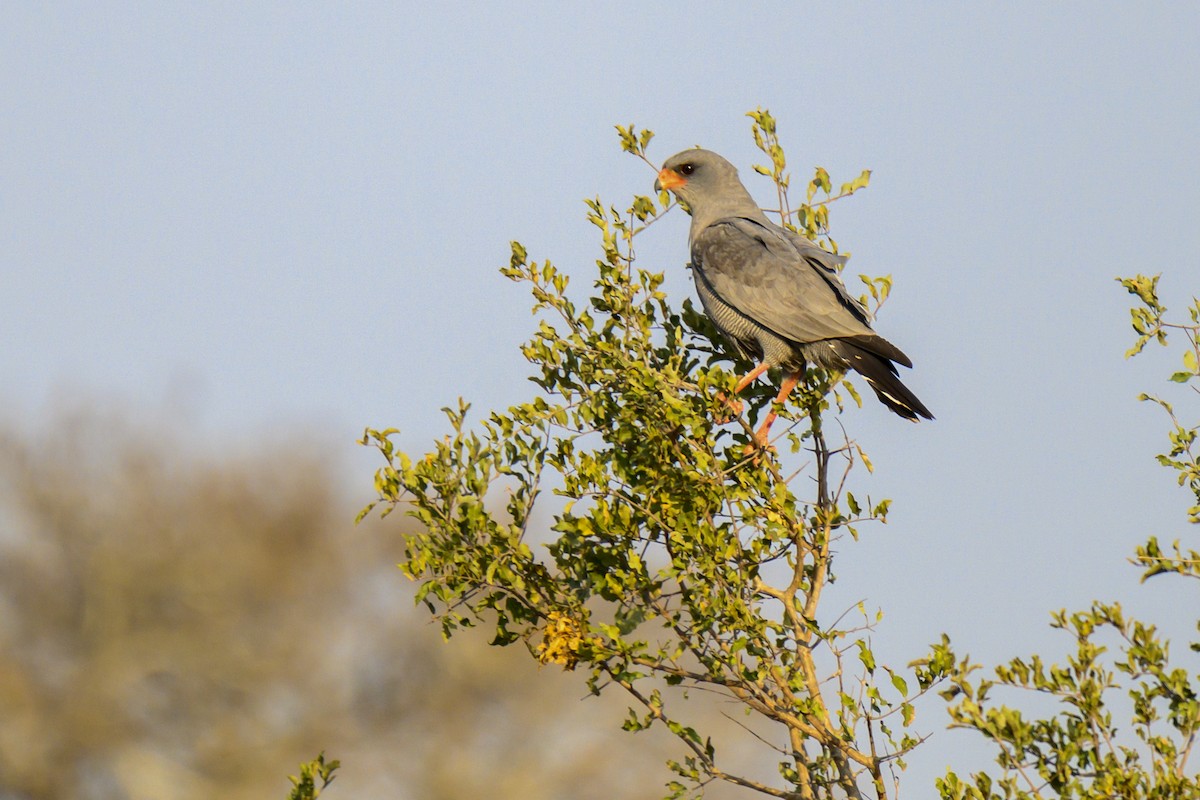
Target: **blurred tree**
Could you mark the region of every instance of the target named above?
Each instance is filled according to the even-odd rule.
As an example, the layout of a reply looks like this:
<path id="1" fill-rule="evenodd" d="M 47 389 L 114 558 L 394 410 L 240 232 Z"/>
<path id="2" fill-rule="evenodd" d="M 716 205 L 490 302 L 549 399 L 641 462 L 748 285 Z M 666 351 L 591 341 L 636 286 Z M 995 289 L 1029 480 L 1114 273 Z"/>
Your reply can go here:
<path id="1" fill-rule="evenodd" d="M 336 460 L 327 447 L 291 448 L 282 460 L 274 441 L 247 442 L 243 454 L 219 450 L 207 455 L 175 434 L 179 423 L 147 423 L 145 414 L 64 411 L 50 416 L 41 429 L 0 429 L 0 799 L 254 798 L 286 796 L 288 771 L 323 748 L 345 764 L 323 797 L 504 798 L 609 797 L 586 786 L 600 772 L 646 777 L 628 766 L 633 752 L 596 736 L 596 717 L 620 713 L 581 703 L 577 685 L 532 680 L 536 667 L 485 648 L 443 647 L 436 627 L 397 607 L 403 592 L 392 567 L 404 536 L 393 526 L 353 530 L 350 499 L 337 495 Z"/>
<path id="2" fill-rule="evenodd" d="M 493 629 L 493 645 L 523 642 L 540 662 L 587 669 L 592 692 L 613 688 L 632 703 L 624 728 L 669 730 L 680 745 L 669 796 L 707 792 L 723 783 L 785 798 L 888 796 L 894 782 L 892 770 L 914 746 L 912 700 L 938 680 L 937 670 L 925 665 L 914 674 L 913 689 L 899 672 L 876 662 L 869 635 L 877 616 L 821 608 L 822 591 L 834 580 L 834 543 L 856 538 L 859 522 L 885 519 L 889 504 L 852 493 L 853 468 L 871 461 L 831 415 L 858 394 L 843 376 L 810 367 L 804 384 L 780 414 L 792 424 L 777 441 L 784 453 L 755 448 L 747 418 L 726 419 L 734 379 L 710 323 L 687 302 L 676 312 L 659 289 L 664 276 L 637 266 L 634 239 L 670 207 L 664 196 L 636 196 L 621 209 L 588 200 L 589 216 L 601 238 L 594 287 L 587 298 L 568 295 L 568 277 L 549 261 L 538 263 L 515 241 L 505 276 L 528 285 L 541 318 L 535 335 L 523 348 L 542 392 L 526 403 L 488 414 L 479 429 L 468 428 L 466 402 L 447 410 L 452 431 L 427 454 L 414 458 L 393 446 L 394 430 L 368 430 L 363 442 L 377 446 L 387 461 L 375 482 L 386 511 L 403 506 L 425 529 L 408 540 L 402 568 L 421 584 L 417 596 L 438 617 L 447 636 L 482 621 Z M 789 200 L 790 176 L 772 115 L 751 111 L 753 138 L 770 162 L 754 169 L 774 182 L 780 222 L 837 251 L 828 234 L 828 205 L 868 184 L 869 170 L 835 190 L 828 174 L 818 167 L 795 209 Z M 776 773 L 742 770 L 729 760 L 731 741 L 702 717 L 714 703 L 736 711 L 756 745 L 776 763 Z M 653 133 L 617 126 L 622 148 L 656 169 L 645 154 Z M 746 390 L 751 418 L 771 412 L 774 389 L 759 382 Z M 876 311 L 886 298 L 892 281 L 863 277 L 864 302 Z M 548 552 L 533 548 L 550 537 Z M 547 488 L 562 499 L 544 501 Z"/>
<path id="3" fill-rule="evenodd" d="M 334 504 L 317 454 L 294 454 L 285 475 L 265 460 L 227 463 L 184 458 L 159 435 L 138 432 L 127 421 L 80 416 L 56 420 L 48 434 L 23 438 L 7 431 L 2 444 L 7 532 L 3 539 L 4 661 L 4 716 L 0 723 L 4 782 L 10 791 L 33 797 L 199 796 L 229 786 L 316 726 L 332 733 L 335 722 L 323 719 L 305 700 L 327 689 L 314 642 L 305 632 L 330 624 L 330 609 L 345 606 L 347 562 L 332 536 Z"/>

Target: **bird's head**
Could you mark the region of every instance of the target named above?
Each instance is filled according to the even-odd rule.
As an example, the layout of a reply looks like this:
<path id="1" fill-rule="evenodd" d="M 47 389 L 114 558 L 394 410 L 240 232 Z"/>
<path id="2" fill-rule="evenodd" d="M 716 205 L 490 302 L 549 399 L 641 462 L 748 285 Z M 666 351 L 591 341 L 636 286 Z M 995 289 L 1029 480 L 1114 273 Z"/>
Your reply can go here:
<path id="1" fill-rule="evenodd" d="M 753 208 L 758 209 L 739 180 L 736 168 L 723 157 L 711 151 L 700 149 L 693 149 L 683 151 L 667 159 L 659 173 L 655 185 L 656 191 L 667 190 L 674 194 L 688 213 L 695 216 L 700 209 L 736 204 L 740 205 L 748 201 Z"/>

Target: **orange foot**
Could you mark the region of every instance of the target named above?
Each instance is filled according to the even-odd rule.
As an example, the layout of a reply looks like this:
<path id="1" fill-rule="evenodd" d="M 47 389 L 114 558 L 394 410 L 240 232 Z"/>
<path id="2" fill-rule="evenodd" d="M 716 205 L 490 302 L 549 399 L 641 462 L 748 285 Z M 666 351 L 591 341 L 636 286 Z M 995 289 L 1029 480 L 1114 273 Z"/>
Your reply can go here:
<path id="1" fill-rule="evenodd" d="M 743 449 L 743 454 L 747 456 L 753 455 L 753 460 L 756 465 L 758 462 L 758 454 L 762 452 L 767 452 L 776 453 L 777 449 L 768 442 L 769 424 L 755 432 L 752 442 L 746 445 Z"/>
<path id="2" fill-rule="evenodd" d="M 741 414 L 744 407 L 744 403 L 735 397 L 731 398 L 723 392 L 717 393 L 717 401 L 727 407 L 729 413 L 717 416 L 713 419 L 719 424 L 725 424 Z"/>

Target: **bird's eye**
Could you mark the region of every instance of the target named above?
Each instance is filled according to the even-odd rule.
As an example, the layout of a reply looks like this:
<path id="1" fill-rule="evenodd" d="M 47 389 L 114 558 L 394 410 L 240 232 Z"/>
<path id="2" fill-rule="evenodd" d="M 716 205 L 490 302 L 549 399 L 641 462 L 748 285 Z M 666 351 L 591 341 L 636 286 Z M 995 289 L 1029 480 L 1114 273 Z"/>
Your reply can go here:
<path id="1" fill-rule="evenodd" d="M 695 170 L 695 165 L 690 163 L 686 163 L 681 165 L 678 171 L 681 175 L 689 176 L 693 174 Z"/>

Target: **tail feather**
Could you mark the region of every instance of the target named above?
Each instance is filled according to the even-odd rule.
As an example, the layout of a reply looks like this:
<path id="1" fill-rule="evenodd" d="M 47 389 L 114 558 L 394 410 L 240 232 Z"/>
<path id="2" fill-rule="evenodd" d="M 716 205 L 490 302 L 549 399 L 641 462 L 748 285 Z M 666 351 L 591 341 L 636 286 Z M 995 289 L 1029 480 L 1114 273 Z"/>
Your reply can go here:
<path id="1" fill-rule="evenodd" d="M 934 416 L 923 403 L 900 381 L 895 365 L 889 360 L 843 339 L 838 349 L 847 367 L 860 374 L 874 391 L 881 402 L 896 414 L 916 423 L 921 418 L 932 420 Z"/>

